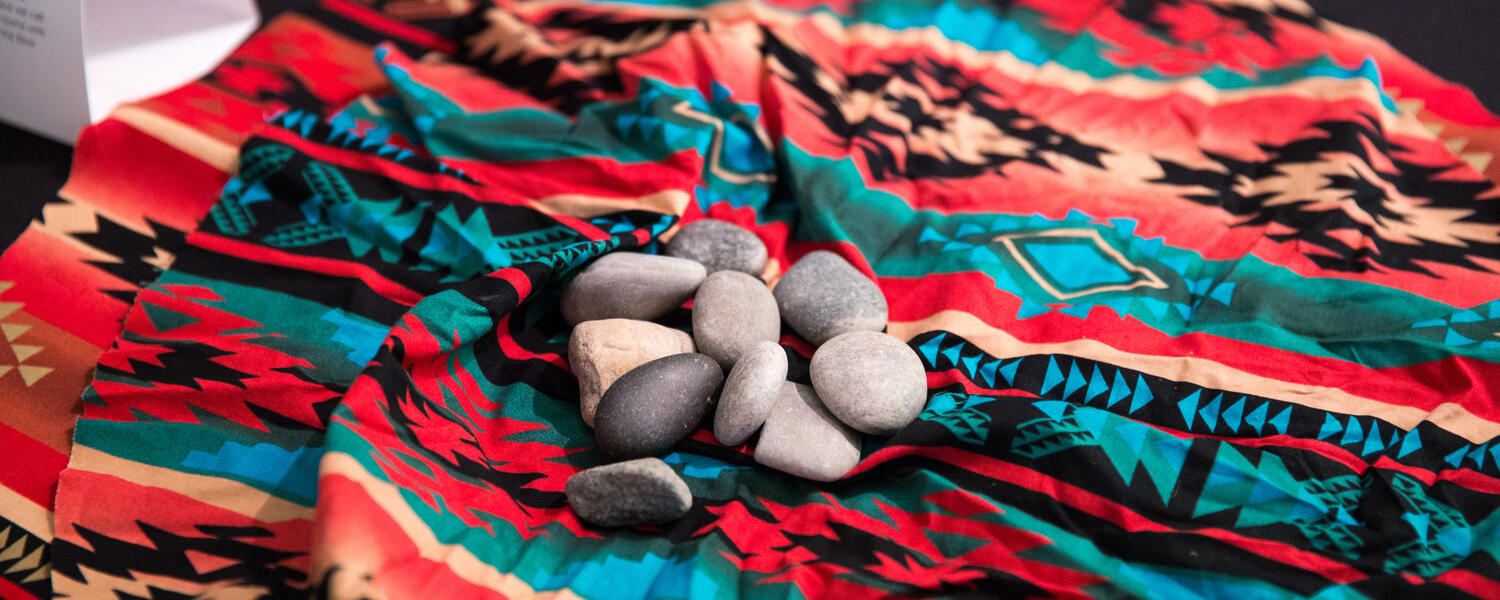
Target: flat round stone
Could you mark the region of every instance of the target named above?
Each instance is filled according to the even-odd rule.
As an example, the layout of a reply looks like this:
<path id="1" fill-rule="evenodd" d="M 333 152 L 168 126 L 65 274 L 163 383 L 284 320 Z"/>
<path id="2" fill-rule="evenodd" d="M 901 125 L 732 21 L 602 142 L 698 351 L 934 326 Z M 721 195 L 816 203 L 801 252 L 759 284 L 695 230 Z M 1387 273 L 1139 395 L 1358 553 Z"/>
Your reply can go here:
<path id="1" fill-rule="evenodd" d="M 597 259 L 575 278 L 564 291 L 561 300 L 561 310 L 564 320 L 572 325 L 591 320 L 614 318 L 650 320 L 660 317 L 680 305 L 693 295 L 706 275 L 705 269 L 697 262 L 679 258 L 628 252 L 616 252 Z"/>
<path id="2" fill-rule="evenodd" d="M 828 251 L 816 251 L 807 254 L 786 271 L 776 285 L 774 293 L 781 315 L 792 328 L 813 345 L 819 345 L 838 335 L 852 331 L 881 331 L 887 326 L 888 310 L 886 300 L 877 285 L 840 256 Z"/>
<path id="3" fill-rule="evenodd" d="M 584 421 L 592 427 L 596 410 L 602 396 L 616 380 L 627 372 L 649 361 L 676 354 L 694 352 L 693 340 L 687 333 L 650 322 L 626 319 L 604 319 L 583 322 L 574 327 L 570 336 L 568 356 L 570 366 L 579 383 L 579 396 L 580 410 Z"/>
<path id="4" fill-rule="evenodd" d="M 860 461 L 861 434 L 841 423 L 826 409 L 812 387 L 784 381 L 778 399 L 763 427 L 755 450 L 754 459 L 761 464 L 806 479 L 825 482 L 837 480 L 854 468 Z"/>
<path id="5" fill-rule="evenodd" d="M 652 456 L 664 452 L 692 434 L 696 429 L 723 380 L 722 370 L 712 358 L 702 354 L 689 353 L 669 356 L 648 362 L 624 374 L 604 393 L 594 418 L 595 433 L 600 449 L 613 458 L 624 459 Z"/>
<path id="6" fill-rule="evenodd" d="M 820 346 L 811 359 L 810 375 L 813 385 L 831 412 L 847 425 L 864 433 L 879 435 L 891 435 L 915 419 L 927 404 L 926 374 L 920 358 L 908 345 L 884 333 L 857 331 L 838 336 Z"/>
<path id="7" fill-rule="evenodd" d="M 765 341 L 774 342 L 780 339 L 780 315 L 776 301 L 770 290 L 759 279 L 737 271 L 720 271 L 709 275 L 699 288 L 694 300 L 692 317 L 693 335 L 698 351 L 713 357 L 726 370 L 732 367 L 737 357 L 759 342 Z"/>
<path id="8" fill-rule="evenodd" d="M 672 468 L 658 458 L 649 457 L 595 467 L 575 473 L 566 483 L 564 491 L 570 506 L 580 519 L 598 526 L 613 527 L 663 523 L 683 517 L 691 507 L 693 499 L 689 487 Z"/>
<path id="9" fill-rule="evenodd" d="M 693 260 L 703 264 L 710 273 L 725 270 L 737 271 L 759 276 L 764 269 L 768 254 L 765 244 L 753 233 L 730 222 L 711 219 L 704 219 L 684 225 L 667 244 L 665 253 L 670 256 Z"/>
<path id="10" fill-rule="evenodd" d="M 767 419 L 778 398 L 787 374 L 788 360 L 782 347 L 774 342 L 763 341 L 758 343 L 741 356 L 727 377 L 715 411 L 714 432 L 717 441 L 728 446 L 736 446 L 745 442 Z"/>

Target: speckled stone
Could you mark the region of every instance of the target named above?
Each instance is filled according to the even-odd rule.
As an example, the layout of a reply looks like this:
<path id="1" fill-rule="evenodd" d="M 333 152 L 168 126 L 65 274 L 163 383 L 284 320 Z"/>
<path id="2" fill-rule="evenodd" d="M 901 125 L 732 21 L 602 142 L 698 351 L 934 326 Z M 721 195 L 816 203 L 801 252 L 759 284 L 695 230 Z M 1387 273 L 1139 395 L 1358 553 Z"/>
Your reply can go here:
<path id="1" fill-rule="evenodd" d="M 651 457 L 595 467 L 578 472 L 566 482 L 564 491 L 570 506 L 580 519 L 598 526 L 613 527 L 663 523 L 683 517 L 692 506 L 693 498 L 687 485 L 675 471 L 660 459 Z"/>
<path id="2" fill-rule="evenodd" d="M 565 321 L 572 325 L 591 320 L 614 318 L 650 320 L 660 317 L 680 305 L 692 296 L 707 274 L 702 265 L 687 259 L 627 252 L 616 252 L 599 258 L 574 279 L 564 291 L 560 308 Z"/>
<path id="3" fill-rule="evenodd" d="M 770 290 L 757 278 L 735 271 L 720 271 L 709 275 L 700 287 L 694 299 L 692 317 L 693 335 L 698 351 L 713 357 L 725 370 L 730 369 L 741 354 L 762 341 L 776 342 L 780 337 L 780 317 L 776 302 Z"/>
<path id="4" fill-rule="evenodd" d="M 843 334 L 828 341 L 818 348 L 810 363 L 810 375 L 813 385 L 829 410 L 844 423 L 861 432 L 876 435 L 891 435 L 915 419 L 927 404 L 926 374 L 920 358 L 908 345 L 884 333 L 858 331 Z"/>
<path id="5" fill-rule="evenodd" d="M 860 461 L 861 434 L 840 423 L 825 407 L 811 386 L 785 382 L 778 399 L 763 427 L 755 451 L 754 459 L 761 464 L 806 479 L 825 482 L 837 480 L 854 468 Z"/>
<path id="6" fill-rule="evenodd" d="M 614 459 L 628 459 L 655 455 L 666 451 L 696 430 L 723 380 L 722 370 L 712 358 L 702 354 L 691 353 L 668 356 L 645 363 L 622 376 L 605 392 L 595 415 L 594 426 L 599 448 Z"/>
<path id="7" fill-rule="evenodd" d="M 580 410 L 583 420 L 592 427 L 597 407 L 604 393 L 621 375 L 649 361 L 676 354 L 694 352 L 693 340 L 687 333 L 650 322 L 626 319 L 604 319 L 580 323 L 573 329 L 569 342 L 568 358 L 572 371 L 579 381 Z"/>
<path id="8" fill-rule="evenodd" d="M 738 271 L 757 276 L 761 274 L 768 257 L 767 249 L 762 241 L 751 232 L 727 221 L 704 219 L 684 225 L 672 238 L 665 248 L 666 255 L 693 260 L 703 264 L 710 273 L 726 270 Z"/>
<path id="9" fill-rule="evenodd" d="M 774 342 L 764 341 L 758 343 L 742 355 L 728 375 L 715 412 L 714 433 L 717 440 L 726 446 L 735 446 L 743 443 L 762 426 L 778 398 L 787 374 L 788 360 L 782 347 Z"/>
<path id="10" fill-rule="evenodd" d="M 805 256 L 788 269 L 776 285 L 774 293 L 781 315 L 792 328 L 813 345 L 819 345 L 838 335 L 852 331 L 881 331 L 886 327 L 888 316 L 887 302 L 878 286 L 840 256 L 826 251 L 815 251 Z"/>

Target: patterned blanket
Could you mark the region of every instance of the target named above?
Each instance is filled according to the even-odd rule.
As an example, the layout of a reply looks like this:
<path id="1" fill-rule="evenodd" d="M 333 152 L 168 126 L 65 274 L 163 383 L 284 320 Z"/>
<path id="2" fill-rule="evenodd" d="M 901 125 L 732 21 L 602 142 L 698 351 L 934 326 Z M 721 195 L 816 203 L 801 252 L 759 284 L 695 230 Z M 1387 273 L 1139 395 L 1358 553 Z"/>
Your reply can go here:
<path id="1" fill-rule="evenodd" d="M 1500 597 L 1500 172 L 1500 122 L 1462 88 L 1442 81 L 1372 37 L 1320 19 L 1298 0 L 910 2 L 327 0 L 271 21 L 202 81 L 126 107 L 82 134 L 70 183 L 0 261 L 0 440 L 10 457 L 0 469 L 0 597 L 142 598 L 319 597 L 357 598 L 1120 597 L 1235 598 Z M 808 251 L 833 250 L 878 282 L 890 305 L 889 331 L 919 353 L 932 399 L 918 420 L 892 437 L 866 439 L 863 462 L 843 481 L 819 485 L 756 466 L 753 445 L 724 447 L 702 430 L 666 457 L 696 498 L 688 516 L 664 526 L 609 530 L 579 522 L 561 494 L 570 474 L 605 462 L 580 414 L 557 297 L 582 264 L 613 250 L 654 252 L 682 223 L 712 216 L 755 232 L 770 248 L 769 282 Z M 806 383 L 811 346 L 789 334 L 790 379 Z M 683 309 L 666 323 L 690 327 Z"/>

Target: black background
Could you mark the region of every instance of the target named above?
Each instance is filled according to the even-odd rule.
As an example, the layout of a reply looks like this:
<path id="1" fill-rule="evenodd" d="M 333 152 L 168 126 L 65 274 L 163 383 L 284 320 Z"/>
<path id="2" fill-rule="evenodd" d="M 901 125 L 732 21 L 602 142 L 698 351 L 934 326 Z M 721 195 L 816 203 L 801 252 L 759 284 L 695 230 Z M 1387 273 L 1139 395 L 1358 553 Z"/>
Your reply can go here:
<path id="1" fill-rule="evenodd" d="M 1484 104 L 1493 110 L 1500 106 L 1500 0 L 1308 0 L 1322 17 L 1379 35 L 1418 63 L 1446 78 L 1472 88 Z M 71 163 L 71 149 L 0 123 L 0 246 L 8 246 L 40 212 L 40 206 L 52 199 L 65 180 Z M 257 0 L 265 19 L 312 0 Z"/>

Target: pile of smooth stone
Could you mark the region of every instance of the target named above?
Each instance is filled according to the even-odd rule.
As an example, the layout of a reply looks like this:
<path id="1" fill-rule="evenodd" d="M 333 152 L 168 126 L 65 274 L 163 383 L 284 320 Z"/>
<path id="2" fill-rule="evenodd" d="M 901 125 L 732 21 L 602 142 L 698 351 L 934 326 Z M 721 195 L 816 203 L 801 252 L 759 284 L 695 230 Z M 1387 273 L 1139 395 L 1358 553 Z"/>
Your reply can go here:
<path id="1" fill-rule="evenodd" d="M 665 522 L 679 518 L 691 508 L 692 497 L 685 482 L 659 457 L 693 434 L 712 408 L 713 434 L 725 446 L 743 445 L 759 430 L 753 458 L 760 464 L 812 481 L 836 481 L 854 468 L 861 458 L 861 434 L 890 435 L 915 419 L 927 404 L 926 376 L 920 359 L 908 345 L 884 333 L 889 309 L 879 288 L 843 258 L 826 250 L 809 253 L 784 273 L 772 292 L 759 277 L 767 260 L 767 249 L 753 233 L 725 221 L 701 220 L 682 227 L 660 255 L 613 253 L 600 258 L 576 277 L 561 297 L 562 316 L 573 327 L 568 360 L 579 381 L 581 416 L 595 431 L 599 449 L 617 462 L 580 471 L 567 482 L 564 492 L 576 514 L 585 521 L 608 527 Z M 786 381 L 789 361 L 779 342 L 782 320 L 817 348 L 809 366 L 811 386 Z M 692 299 L 692 335 L 652 322 Z"/>

